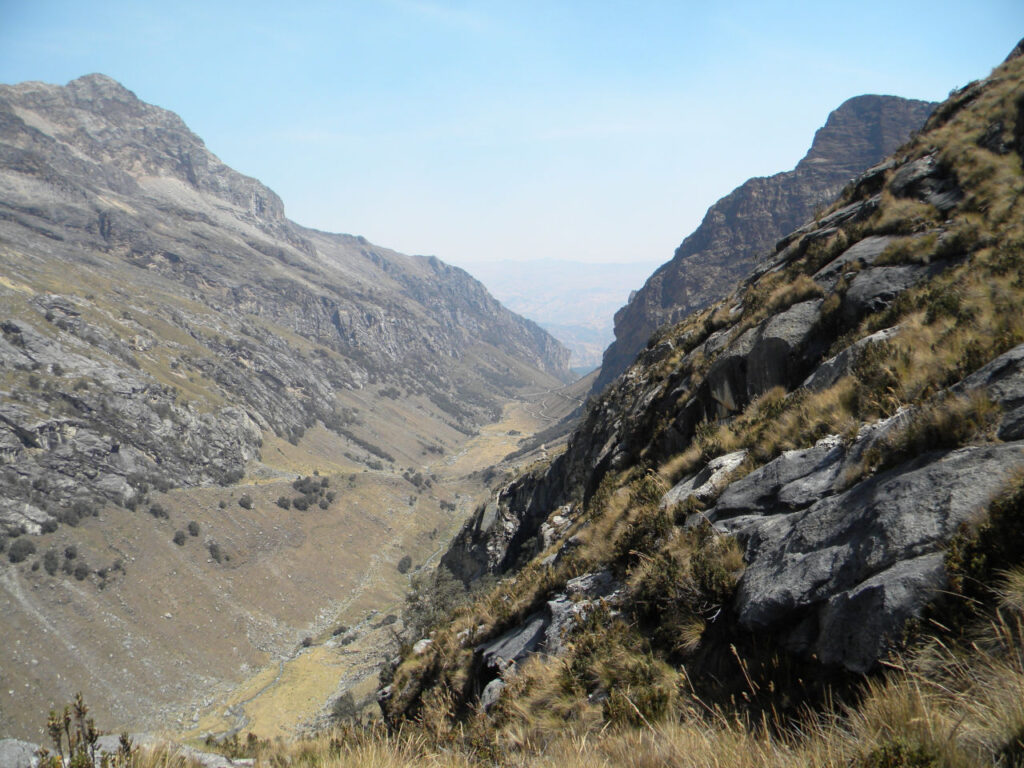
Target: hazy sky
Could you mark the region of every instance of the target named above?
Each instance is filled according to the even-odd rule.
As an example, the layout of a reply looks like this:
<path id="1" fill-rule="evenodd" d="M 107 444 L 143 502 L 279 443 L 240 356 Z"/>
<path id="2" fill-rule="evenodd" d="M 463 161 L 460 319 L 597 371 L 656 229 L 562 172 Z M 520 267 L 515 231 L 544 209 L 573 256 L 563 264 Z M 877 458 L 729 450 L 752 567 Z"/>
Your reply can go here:
<path id="1" fill-rule="evenodd" d="M 376 2 L 144 2 L 125 0 L 0 0 L 0 81 L 42 80 L 59 84 L 89 72 L 108 73 L 146 100 L 177 112 L 224 162 L 263 181 L 283 197 L 289 217 L 308 226 L 363 235 L 375 242 L 410 253 L 432 253 L 450 262 L 548 257 L 601 261 L 666 260 L 711 203 L 750 176 L 770 174 L 793 167 L 832 108 L 860 93 L 887 93 L 935 100 L 990 71 L 1024 34 L 1024 0 L 800 2 L 530 2 L 444 2 L 440 0 L 380 0 Z"/>

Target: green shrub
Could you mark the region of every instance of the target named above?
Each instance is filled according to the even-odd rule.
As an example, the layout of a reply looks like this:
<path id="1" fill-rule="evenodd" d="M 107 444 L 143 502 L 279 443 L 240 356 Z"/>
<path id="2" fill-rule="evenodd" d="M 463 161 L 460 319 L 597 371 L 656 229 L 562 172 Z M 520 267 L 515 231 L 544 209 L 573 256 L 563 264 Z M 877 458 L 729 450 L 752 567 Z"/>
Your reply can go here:
<path id="1" fill-rule="evenodd" d="M 60 564 L 60 560 L 58 552 L 54 549 L 50 549 L 43 555 L 43 566 L 47 573 L 52 576 L 57 572 Z"/>
<path id="2" fill-rule="evenodd" d="M 397 569 L 400 574 L 406 574 L 411 569 L 412 563 L 412 558 L 408 555 L 404 555 L 399 561 L 397 565 Z"/>
<path id="3" fill-rule="evenodd" d="M 168 519 L 169 515 L 165 508 L 161 505 L 157 503 L 150 505 L 149 512 L 153 517 L 159 519 Z"/>
<path id="4" fill-rule="evenodd" d="M 187 530 L 190 536 L 195 537 L 199 535 L 200 531 L 200 527 L 196 521 L 190 521 L 187 526 Z"/>
<path id="5" fill-rule="evenodd" d="M 291 506 L 291 501 L 288 497 L 280 496 L 276 502 L 277 506 L 284 510 L 289 510 Z"/>
<path id="6" fill-rule="evenodd" d="M 173 543 L 179 546 L 183 546 L 187 540 L 187 536 L 185 532 L 181 530 L 175 532 L 173 539 Z"/>
<path id="7" fill-rule="evenodd" d="M 11 563 L 18 563 L 23 561 L 36 552 L 36 548 L 35 544 L 31 539 L 24 537 L 20 537 L 12 543 L 8 552 L 8 558 Z"/>
<path id="8" fill-rule="evenodd" d="M 899 737 L 894 740 L 872 750 L 860 764 L 860 768 L 937 768 L 940 764 L 939 757 L 934 751 L 919 744 L 912 744 L 903 738 Z"/>
<path id="9" fill-rule="evenodd" d="M 90 574 L 90 569 L 84 560 L 79 560 L 74 569 L 73 574 L 76 580 L 81 581 L 85 579 Z"/>
<path id="10" fill-rule="evenodd" d="M 223 556 L 222 550 L 216 542 L 211 541 L 208 545 L 208 550 L 212 559 L 218 564 L 222 562 Z"/>
<path id="11" fill-rule="evenodd" d="M 238 501 L 239 506 L 247 510 L 251 510 L 253 506 L 253 501 L 252 497 L 248 494 L 243 494 Z"/>

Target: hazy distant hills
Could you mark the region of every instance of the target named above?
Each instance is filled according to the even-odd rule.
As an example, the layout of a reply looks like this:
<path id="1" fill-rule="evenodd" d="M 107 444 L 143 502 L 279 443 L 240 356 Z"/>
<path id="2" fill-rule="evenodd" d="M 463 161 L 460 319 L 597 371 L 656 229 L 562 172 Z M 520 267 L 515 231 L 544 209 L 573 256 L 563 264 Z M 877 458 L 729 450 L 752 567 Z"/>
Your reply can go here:
<path id="1" fill-rule="evenodd" d="M 613 339 L 612 320 L 614 314 L 628 299 L 632 291 L 640 288 L 657 264 L 652 262 L 608 263 L 587 263 L 569 260 L 539 259 L 541 260 L 477 262 L 467 266 L 467 270 L 487 286 L 491 293 L 510 309 L 537 322 L 572 351 L 570 363 L 573 368 L 594 368 L 600 364 L 603 351 Z"/>
<path id="2" fill-rule="evenodd" d="M 922 125 L 936 104 L 891 96 L 864 95 L 847 100 L 829 115 L 825 125 L 816 133 L 810 150 L 794 169 L 768 177 L 752 178 L 714 204 L 707 212 L 700 226 L 680 244 L 673 258 L 659 268 L 630 301 L 615 314 L 614 341 L 605 352 L 594 391 L 599 391 L 627 368 L 660 325 L 676 321 L 722 297 L 734 282 L 747 274 L 758 260 L 767 257 L 778 239 L 813 216 L 815 210 L 829 204 L 849 180 L 896 149 Z M 752 140 L 756 140 L 756 125 L 752 127 Z"/>

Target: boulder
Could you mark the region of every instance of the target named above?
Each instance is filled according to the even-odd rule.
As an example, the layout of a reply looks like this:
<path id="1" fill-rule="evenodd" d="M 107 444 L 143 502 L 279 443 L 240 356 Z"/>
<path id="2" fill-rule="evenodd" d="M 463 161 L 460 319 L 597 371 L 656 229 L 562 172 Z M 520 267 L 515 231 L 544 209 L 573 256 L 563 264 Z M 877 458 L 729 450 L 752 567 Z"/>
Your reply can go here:
<path id="1" fill-rule="evenodd" d="M 877 644 L 877 625 L 858 623 L 854 615 L 873 599 L 899 605 L 899 615 L 916 613 L 926 604 L 934 574 L 920 563 L 917 570 L 892 569 L 897 564 L 939 552 L 961 523 L 983 509 L 1024 464 L 1024 446 L 1020 443 L 975 446 L 926 454 L 909 463 L 863 481 L 844 493 L 825 497 L 801 511 L 745 519 L 745 525 L 731 527 L 746 544 L 747 568 L 740 581 L 735 606 L 741 624 L 751 630 L 777 630 L 786 634 L 795 618 L 817 612 L 819 628 L 827 616 L 831 626 L 846 628 L 843 642 L 830 646 L 831 660 L 853 670 L 863 670 L 871 643 Z M 797 649 L 809 653 L 822 642 L 820 636 L 796 641 Z"/>
<path id="2" fill-rule="evenodd" d="M 815 647 L 819 660 L 828 665 L 841 665 L 857 673 L 867 673 L 893 644 L 899 641 L 907 621 L 918 615 L 922 607 L 935 598 L 946 582 L 942 553 L 935 553 L 901 561 L 850 589 L 833 596 L 820 612 L 820 631 Z"/>
<path id="3" fill-rule="evenodd" d="M 809 340 L 820 316 L 821 299 L 815 299 L 799 303 L 769 318 L 756 327 L 748 330 L 722 353 L 708 371 L 705 380 L 710 398 L 721 405 L 723 415 L 738 411 L 753 398 L 776 386 L 788 386 L 798 379 L 800 353 Z"/>
<path id="4" fill-rule="evenodd" d="M 8 739 L 0 739 L 0 767 L 5 768 L 36 768 L 39 761 L 36 755 L 39 746 L 33 743 L 16 739 L 6 738 Z"/>
<path id="5" fill-rule="evenodd" d="M 829 288 L 833 287 L 842 273 L 846 271 L 854 264 L 858 264 L 862 266 L 871 266 L 893 241 L 898 238 L 882 234 L 863 238 L 849 247 L 831 261 L 816 272 L 813 277 L 814 281 Z"/>
<path id="6" fill-rule="evenodd" d="M 550 619 L 546 612 L 533 614 L 522 624 L 510 630 L 494 640 L 482 644 L 476 648 L 476 652 L 480 657 L 484 666 L 500 674 L 538 648 L 542 645 Z"/>
<path id="7" fill-rule="evenodd" d="M 863 270 L 855 276 L 842 300 L 840 311 L 842 319 L 847 326 L 852 326 L 866 315 L 883 310 L 893 303 L 900 294 L 934 272 L 934 267 L 919 265 L 902 265 L 877 267 Z"/>
<path id="8" fill-rule="evenodd" d="M 844 376 L 849 374 L 859 352 L 865 347 L 875 343 L 886 341 L 893 337 L 898 331 L 897 327 L 883 329 L 858 340 L 832 357 L 818 365 L 815 369 L 803 382 L 801 386 L 814 391 L 822 391 L 832 386 Z"/>
<path id="9" fill-rule="evenodd" d="M 726 487 L 707 516 L 713 521 L 744 514 L 767 514 L 804 508 L 830 492 L 838 476 L 840 467 L 846 451 L 839 436 L 827 436 L 808 449 L 787 451 L 777 458 Z"/>
<path id="10" fill-rule="evenodd" d="M 1024 344 L 1021 344 L 996 358 L 952 388 L 954 392 L 960 393 L 983 389 L 990 398 L 1002 408 L 1003 414 L 998 430 L 998 437 L 1005 441 L 1024 439 Z"/>
<path id="11" fill-rule="evenodd" d="M 480 709 L 484 712 L 488 712 L 498 700 L 505 686 L 505 682 L 500 677 L 492 680 L 486 685 L 480 695 L 479 704 Z"/>
<path id="12" fill-rule="evenodd" d="M 746 457 L 748 451 L 740 450 L 713 459 L 698 473 L 680 481 L 663 496 L 659 506 L 664 509 L 674 506 L 692 496 L 698 501 L 705 504 L 714 500 L 727 483 L 732 472 L 737 469 Z"/>

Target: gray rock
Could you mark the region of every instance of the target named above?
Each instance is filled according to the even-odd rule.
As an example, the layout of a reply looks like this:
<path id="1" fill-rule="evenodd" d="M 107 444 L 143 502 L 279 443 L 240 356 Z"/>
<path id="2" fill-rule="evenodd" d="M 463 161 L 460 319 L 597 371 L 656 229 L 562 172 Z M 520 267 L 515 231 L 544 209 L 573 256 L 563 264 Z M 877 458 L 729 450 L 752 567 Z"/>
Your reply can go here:
<path id="1" fill-rule="evenodd" d="M 39 762 L 35 753 L 39 749 L 39 745 L 25 741 L 7 738 L 9 739 L 0 739 L 0 768 L 36 768 Z"/>
<path id="2" fill-rule="evenodd" d="M 1024 344 L 1021 344 L 996 358 L 952 388 L 953 392 L 960 393 L 983 389 L 987 395 L 1003 409 L 1003 414 L 998 430 L 998 437 L 1005 441 L 1024 439 Z"/>
<path id="3" fill-rule="evenodd" d="M 492 680 L 486 685 L 481 693 L 479 701 L 479 706 L 482 711 L 486 713 L 497 703 L 506 684 L 500 677 Z"/>
<path id="4" fill-rule="evenodd" d="M 659 506 L 664 509 L 674 506 L 692 496 L 702 503 L 707 503 L 713 500 L 727 483 L 732 472 L 740 466 L 746 457 L 748 451 L 740 450 L 713 459 L 698 473 L 680 481 L 663 496 Z"/>
<path id="5" fill-rule="evenodd" d="M 855 276 L 842 300 L 840 311 L 843 321 L 850 327 L 866 315 L 883 310 L 893 303 L 900 294 L 933 272 L 935 268 L 919 265 L 873 267 L 862 271 Z"/>
<path id="6" fill-rule="evenodd" d="M 889 188 L 894 195 L 901 197 L 915 197 L 934 206 L 944 213 L 951 211 L 964 196 L 952 175 L 941 166 L 935 154 L 931 154 L 906 164 L 895 173 L 890 181 Z"/>
<path id="7" fill-rule="evenodd" d="M 715 521 L 739 515 L 767 514 L 804 508 L 829 493 L 837 478 L 846 451 L 839 436 L 828 436 L 809 449 L 788 451 L 737 481 L 728 485 L 719 497 L 716 504 L 707 514 L 710 520 Z"/>
<path id="8" fill-rule="evenodd" d="M 804 381 L 801 386 L 816 392 L 825 390 L 837 383 L 841 378 L 849 373 L 858 353 L 865 347 L 875 343 L 886 341 L 893 337 L 898 331 L 898 327 L 884 329 L 858 340 L 838 353 L 833 357 L 819 364 L 815 369 Z"/>
<path id="9" fill-rule="evenodd" d="M 802 347 L 808 340 L 820 316 L 821 299 L 815 299 L 796 304 L 786 310 L 771 317 L 756 327 L 748 330 L 722 353 L 709 370 L 705 379 L 712 399 L 720 404 L 724 414 L 738 411 L 751 399 L 776 386 L 790 384 L 797 366 L 796 359 Z"/>
<path id="10" fill-rule="evenodd" d="M 540 647 L 545 638 L 546 630 L 550 622 L 547 612 L 534 614 L 526 619 L 525 623 L 510 630 L 496 639 L 480 645 L 475 649 L 486 667 L 501 673 Z"/>
<path id="11" fill-rule="evenodd" d="M 897 237 L 886 235 L 876 235 L 866 237 L 852 245 L 814 274 L 813 279 L 820 284 L 832 287 L 842 273 L 855 263 L 865 266 L 873 265 L 875 261 Z"/>
<path id="12" fill-rule="evenodd" d="M 841 665 L 857 673 L 867 673 L 893 644 L 899 641 L 907 621 L 920 615 L 921 609 L 936 597 L 946 582 L 942 552 L 901 561 L 850 589 L 833 596 L 820 612 L 820 632 L 815 647 L 818 658 L 825 664 Z"/>
<path id="13" fill-rule="evenodd" d="M 1014 473 L 1024 466 L 1024 445 L 1017 443 L 966 447 L 946 453 L 925 455 L 910 463 L 862 482 L 846 492 L 822 499 L 803 511 L 764 517 L 748 517 L 745 527 L 735 530 L 746 542 L 747 567 L 739 586 L 735 607 L 742 625 L 752 630 L 771 629 L 785 630 L 794 617 L 813 609 L 820 613 L 833 597 L 861 587 L 883 586 L 886 600 L 897 600 L 902 612 L 919 610 L 923 605 L 925 591 L 908 585 L 931 583 L 898 569 L 889 574 L 905 586 L 887 585 L 885 575 L 875 582 L 869 581 L 901 562 L 938 552 L 959 525 L 987 505 Z M 854 670 L 862 668 L 867 638 L 843 641 L 856 655 L 846 659 L 837 645 L 834 660 Z M 836 603 L 829 618 L 837 626 L 852 626 L 853 620 L 843 619 Z M 858 600 L 868 600 L 866 591 Z"/>
<path id="14" fill-rule="evenodd" d="M 566 635 L 577 623 L 586 610 L 582 603 L 576 603 L 564 595 L 557 595 L 554 599 L 547 601 L 546 608 L 551 619 L 546 631 L 543 645 L 546 653 L 553 655 L 558 655 L 564 650 L 563 641 Z"/>
<path id="15" fill-rule="evenodd" d="M 566 581 L 566 591 L 568 595 L 578 599 L 586 598 L 595 599 L 607 597 L 622 587 L 621 583 L 617 581 L 609 570 L 605 569 L 597 572 L 585 574 Z"/>

